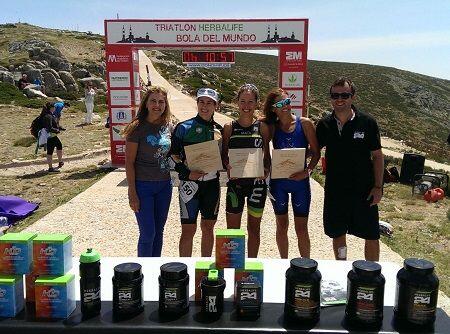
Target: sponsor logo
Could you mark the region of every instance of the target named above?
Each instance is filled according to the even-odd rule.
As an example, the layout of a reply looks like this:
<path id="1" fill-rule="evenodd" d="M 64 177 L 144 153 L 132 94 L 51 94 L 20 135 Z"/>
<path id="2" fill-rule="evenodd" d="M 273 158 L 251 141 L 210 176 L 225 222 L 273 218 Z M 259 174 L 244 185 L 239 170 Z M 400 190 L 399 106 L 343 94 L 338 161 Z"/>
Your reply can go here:
<path id="1" fill-rule="evenodd" d="M 302 106 L 303 104 L 303 90 L 293 90 L 285 89 L 288 94 L 290 99 L 291 99 L 291 106 L 295 107 L 296 106 Z"/>
<path id="2" fill-rule="evenodd" d="M 7 291 L 5 289 L 1 289 L 0 287 L 0 298 L 4 298 L 6 295 Z"/>
<path id="3" fill-rule="evenodd" d="M 126 145 L 115 145 L 115 151 L 116 155 L 121 155 L 125 154 L 125 151 Z"/>
<path id="4" fill-rule="evenodd" d="M 373 293 L 367 293 L 358 291 L 357 294 L 356 298 L 359 300 L 366 300 L 373 301 L 374 297 Z"/>
<path id="5" fill-rule="evenodd" d="M 4 251 L 4 255 L 16 256 L 20 254 L 21 253 L 21 249 L 15 246 L 10 247 L 12 248 L 5 248 Z"/>
<path id="6" fill-rule="evenodd" d="M 431 303 L 431 299 L 429 295 L 428 296 L 424 295 L 426 296 L 415 295 L 414 298 L 414 304 L 429 304 Z"/>
<path id="7" fill-rule="evenodd" d="M 110 90 L 110 97 L 111 105 L 131 105 L 131 91 L 127 90 Z"/>
<path id="8" fill-rule="evenodd" d="M 213 312 L 213 313 L 217 312 L 216 299 L 218 297 L 214 296 L 208 296 L 208 312 Z"/>
<path id="9" fill-rule="evenodd" d="M 87 292 L 83 294 L 83 298 L 84 302 L 91 302 L 95 300 L 99 300 L 100 298 L 100 289 L 99 291 Z"/>
<path id="10" fill-rule="evenodd" d="M 365 133 L 363 132 L 354 132 L 354 137 L 352 138 L 357 139 L 364 139 Z"/>
<path id="11" fill-rule="evenodd" d="M 132 296 L 131 292 L 126 292 L 122 291 L 118 293 L 118 296 L 119 300 L 129 300 L 133 297 Z"/>
<path id="12" fill-rule="evenodd" d="M 53 246 L 49 246 L 46 248 L 42 248 L 40 251 L 40 255 L 45 256 L 55 256 L 57 252 L 57 249 L 52 247 Z"/>
<path id="13" fill-rule="evenodd" d="M 139 105 L 141 100 L 140 95 L 141 95 L 139 90 L 135 90 L 134 98 L 135 100 L 135 105 Z"/>
<path id="14" fill-rule="evenodd" d="M 42 292 L 42 297 L 46 297 L 52 299 L 58 298 L 60 294 L 60 292 L 59 291 L 52 288 L 53 289 L 46 290 L 45 288 Z"/>
<path id="15" fill-rule="evenodd" d="M 256 290 L 255 292 L 249 292 L 243 291 L 240 296 L 240 300 L 254 299 L 255 301 L 257 298 L 257 294 Z"/>
<path id="16" fill-rule="evenodd" d="M 254 282 L 258 281 L 258 278 L 255 276 L 251 274 L 247 275 L 246 277 L 242 277 L 242 279 L 241 280 L 245 282 Z"/>
<path id="17" fill-rule="evenodd" d="M 302 59 L 302 52 L 300 51 L 287 51 L 285 56 L 287 61 L 297 61 Z"/>
<path id="18" fill-rule="evenodd" d="M 239 247 L 239 243 L 236 242 L 232 240 L 231 239 L 229 243 L 223 243 L 223 248 L 227 249 L 228 250 L 235 250 Z"/>
<path id="19" fill-rule="evenodd" d="M 299 288 L 295 289 L 295 298 L 310 298 L 311 294 L 311 293 L 310 289 L 304 288 Z"/>
<path id="20" fill-rule="evenodd" d="M 130 85 L 130 73 L 128 72 L 109 72 L 109 81 L 110 87 L 129 87 Z"/>
<path id="21" fill-rule="evenodd" d="M 283 72 L 282 75 L 282 87 L 289 88 L 302 88 L 303 86 L 303 77 L 304 73 L 302 72 Z"/>
<path id="22" fill-rule="evenodd" d="M 112 115 L 111 122 L 112 124 L 119 123 L 127 123 L 131 122 L 132 118 L 132 112 L 131 108 L 111 108 L 111 117 Z"/>
<path id="23" fill-rule="evenodd" d="M 169 299 L 176 299 L 177 296 L 176 293 L 177 292 L 165 291 L 164 296 L 164 298 Z"/>
<path id="24" fill-rule="evenodd" d="M 108 54 L 107 62 L 110 63 L 128 63 L 129 61 L 129 55 L 122 55 L 110 54 L 109 56 Z"/>
<path id="25" fill-rule="evenodd" d="M 112 131 L 113 142 L 114 141 L 122 141 L 124 140 L 122 136 L 121 135 L 122 129 L 123 131 L 124 126 L 116 126 L 116 125 L 111 127 Z"/>

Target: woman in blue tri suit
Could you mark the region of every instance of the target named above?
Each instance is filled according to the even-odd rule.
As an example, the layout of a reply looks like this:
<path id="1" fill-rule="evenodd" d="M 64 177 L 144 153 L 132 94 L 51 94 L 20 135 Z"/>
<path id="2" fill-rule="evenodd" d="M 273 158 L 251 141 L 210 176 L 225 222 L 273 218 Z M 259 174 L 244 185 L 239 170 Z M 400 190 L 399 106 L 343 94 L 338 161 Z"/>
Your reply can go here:
<path id="1" fill-rule="evenodd" d="M 276 217 L 276 239 L 281 258 L 287 258 L 289 249 L 287 233 L 289 224 L 288 215 L 288 202 L 290 193 L 294 217 L 295 229 L 297 236 L 300 255 L 306 258 L 310 258 L 310 242 L 307 225 L 311 199 L 309 176 L 320 158 L 320 152 L 313 122 L 309 118 L 299 117 L 291 113 L 290 99 L 284 90 L 277 88 L 269 92 L 265 102 L 263 110 L 265 118 L 265 122 L 269 125 L 274 149 L 297 148 L 307 148 L 306 156 L 310 155 L 311 159 L 303 171 L 292 174 L 288 179 L 278 179 L 270 180 L 270 193 L 273 198 L 272 203 Z"/>

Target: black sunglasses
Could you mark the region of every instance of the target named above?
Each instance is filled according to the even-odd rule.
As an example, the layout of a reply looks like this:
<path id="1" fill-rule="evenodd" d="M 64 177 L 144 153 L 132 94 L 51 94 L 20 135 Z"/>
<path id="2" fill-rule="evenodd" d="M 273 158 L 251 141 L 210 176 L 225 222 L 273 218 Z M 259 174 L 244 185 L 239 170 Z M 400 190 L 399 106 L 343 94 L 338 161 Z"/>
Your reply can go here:
<path id="1" fill-rule="evenodd" d="M 353 94 L 351 93 L 346 92 L 342 93 L 330 93 L 330 95 L 331 99 L 336 100 L 340 98 L 345 100 L 353 96 Z"/>

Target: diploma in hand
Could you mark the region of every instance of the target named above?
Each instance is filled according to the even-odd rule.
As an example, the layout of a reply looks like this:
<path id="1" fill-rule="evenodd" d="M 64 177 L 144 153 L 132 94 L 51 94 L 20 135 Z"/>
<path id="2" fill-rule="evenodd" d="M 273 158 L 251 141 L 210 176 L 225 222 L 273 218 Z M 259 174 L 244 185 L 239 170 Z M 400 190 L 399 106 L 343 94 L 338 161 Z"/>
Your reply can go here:
<path id="1" fill-rule="evenodd" d="M 185 150 L 187 164 L 190 170 L 202 172 L 207 173 L 215 172 L 223 168 L 220 154 L 218 140 L 212 140 L 210 141 L 204 142 L 187 146 L 183 149 Z"/>
<path id="2" fill-rule="evenodd" d="M 231 168 L 230 173 L 230 177 L 235 178 L 249 178 L 264 177 L 263 152 L 262 148 L 248 148 L 246 149 L 229 149 L 228 153 L 229 157 L 229 161 Z"/>
<path id="3" fill-rule="evenodd" d="M 290 148 L 288 149 L 276 149 L 272 150 L 272 165 L 271 178 L 274 179 L 287 178 L 296 172 L 300 172 L 304 170 L 306 148 Z"/>

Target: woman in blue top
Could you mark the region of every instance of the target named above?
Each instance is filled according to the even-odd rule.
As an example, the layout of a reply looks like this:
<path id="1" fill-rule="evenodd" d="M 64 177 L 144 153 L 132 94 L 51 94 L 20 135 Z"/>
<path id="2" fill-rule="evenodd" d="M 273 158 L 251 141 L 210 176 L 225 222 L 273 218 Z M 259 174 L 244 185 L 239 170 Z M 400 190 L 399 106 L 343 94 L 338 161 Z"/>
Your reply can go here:
<path id="1" fill-rule="evenodd" d="M 287 258 L 289 249 L 287 233 L 289 224 L 288 217 L 288 206 L 289 192 L 291 195 L 291 199 L 294 215 L 295 229 L 298 240 L 298 246 L 301 257 L 310 258 L 310 243 L 307 224 L 311 199 L 311 193 L 309 179 L 311 172 L 316 165 L 320 157 L 320 153 L 314 125 L 310 119 L 297 116 L 291 113 L 290 99 L 285 91 L 279 88 L 271 90 L 267 96 L 263 110 L 266 122 L 269 126 L 272 137 L 274 149 L 297 148 L 306 148 L 307 152 L 306 156 L 311 155 L 310 161 L 303 171 L 292 174 L 288 179 L 275 179 L 270 181 L 270 194 L 273 196 L 272 203 L 276 217 L 277 228 L 276 231 L 276 239 L 281 258 Z"/>
<path id="2" fill-rule="evenodd" d="M 128 194 L 130 207 L 135 213 L 139 228 L 138 257 L 161 257 L 162 244 L 164 227 L 166 222 L 172 194 L 172 187 L 168 157 L 171 141 L 171 115 L 167 97 L 167 92 L 163 87 L 151 86 L 146 93 L 141 102 L 136 118 L 124 129 L 123 134 L 126 139 L 126 175 L 128 183 Z"/>

